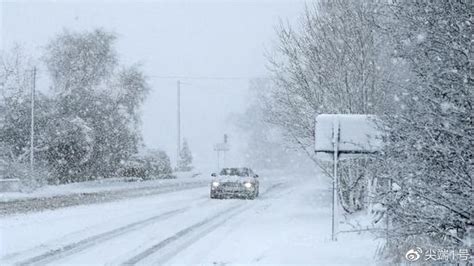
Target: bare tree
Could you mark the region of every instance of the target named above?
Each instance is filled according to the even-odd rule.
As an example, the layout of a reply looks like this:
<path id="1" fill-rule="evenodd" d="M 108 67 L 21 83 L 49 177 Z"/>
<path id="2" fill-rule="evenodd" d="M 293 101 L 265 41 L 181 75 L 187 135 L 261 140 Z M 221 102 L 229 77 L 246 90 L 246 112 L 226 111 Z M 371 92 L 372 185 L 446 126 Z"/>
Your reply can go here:
<path id="1" fill-rule="evenodd" d="M 381 114 L 385 111 L 395 108 L 393 101 L 395 93 L 399 90 L 399 86 L 395 81 L 405 74 L 403 68 L 391 57 L 391 44 L 379 25 L 380 13 L 387 7 L 375 1 L 364 2 L 344 0 L 326 1 L 307 7 L 298 30 L 282 24 L 278 33 L 278 41 L 275 51 L 269 55 L 270 69 L 273 74 L 275 85 L 265 101 L 268 122 L 279 125 L 284 131 L 291 142 L 297 145 L 319 164 L 313 156 L 315 116 L 321 113 L 365 114 Z M 340 177 L 341 189 L 341 195 L 354 195 L 341 202 L 347 211 L 362 209 L 360 192 L 354 194 L 350 190 L 365 190 L 365 175 L 358 175 L 356 170 L 351 172 L 345 171 L 346 175 Z M 360 160 L 353 161 L 347 160 L 348 168 L 363 167 L 367 163 Z M 328 165 L 322 165 L 324 170 Z"/>
<path id="2" fill-rule="evenodd" d="M 393 81 L 396 77 L 395 64 L 391 64 L 390 55 L 390 47 L 385 38 L 379 31 L 375 22 L 377 13 L 382 7 L 376 3 L 361 3 L 357 1 L 339 0 L 319 3 L 306 9 L 299 32 L 284 24 L 279 28 L 277 50 L 269 55 L 270 68 L 276 84 L 275 89 L 269 96 L 267 109 L 271 115 L 268 120 L 285 128 L 294 141 L 307 148 L 312 147 L 315 113 L 365 113 L 378 114 L 385 109 L 394 89 Z"/>
<path id="3" fill-rule="evenodd" d="M 389 27 L 395 46 L 396 55 L 405 62 L 413 77 L 405 86 L 404 93 L 397 95 L 400 107 L 396 113 L 386 113 L 384 119 L 388 137 L 386 148 L 375 167 L 387 188 L 379 193 L 379 198 L 386 209 L 390 224 L 388 248 L 389 253 L 395 260 L 413 244 L 424 247 L 469 248 L 469 232 L 472 228 L 473 202 L 472 186 L 473 182 L 473 158 L 474 134 L 472 105 L 474 97 L 472 73 L 472 5 L 465 1 L 452 2 L 448 1 L 436 1 L 427 3 L 406 1 L 402 1 L 390 6 L 393 19 Z"/>

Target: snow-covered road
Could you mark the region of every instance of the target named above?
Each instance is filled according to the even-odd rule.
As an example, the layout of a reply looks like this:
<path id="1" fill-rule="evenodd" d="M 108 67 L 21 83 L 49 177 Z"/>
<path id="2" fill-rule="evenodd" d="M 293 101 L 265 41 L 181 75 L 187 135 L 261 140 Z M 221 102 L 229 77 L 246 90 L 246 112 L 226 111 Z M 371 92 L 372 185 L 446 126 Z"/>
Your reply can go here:
<path id="1" fill-rule="evenodd" d="M 261 196 L 255 200 L 210 200 L 207 186 L 173 192 L 98 204 L 69 207 L 41 212 L 1 217 L 0 222 L 0 264 L 98 264 L 102 265 L 133 264 L 228 264 L 304 264 L 321 265 L 336 264 L 367 265 L 373 263 L 373 256 L 377 243 L 368 235 L 341 235 L 338 242 L 330 242 L 330 194 L 328 190 L 319 186 L 314 179 L 309 177 L 287 176 L 276 177 L 268 176 L 261 179 Z"/>

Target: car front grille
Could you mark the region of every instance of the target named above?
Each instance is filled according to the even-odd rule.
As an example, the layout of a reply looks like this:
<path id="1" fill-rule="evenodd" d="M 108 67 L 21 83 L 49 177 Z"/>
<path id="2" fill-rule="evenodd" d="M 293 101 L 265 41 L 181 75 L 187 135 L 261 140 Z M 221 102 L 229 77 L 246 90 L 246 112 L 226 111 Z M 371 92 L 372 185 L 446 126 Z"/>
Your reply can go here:
<path id="1" fill-rule="evenodd" d="M 225 182 L 221 183 L 221 188 L 226 191 L 229 192 L 235 191 L 236 192 L 242 191 L 244 188 L 243 184 L 238 183 L 234 182 Z"/>
<path id="2" fill-rule="evenodd" d="M 223 182 L 221 185 L 224 187 L 242 187 L 243 185 L 239 183 L 233 182 Z"/>

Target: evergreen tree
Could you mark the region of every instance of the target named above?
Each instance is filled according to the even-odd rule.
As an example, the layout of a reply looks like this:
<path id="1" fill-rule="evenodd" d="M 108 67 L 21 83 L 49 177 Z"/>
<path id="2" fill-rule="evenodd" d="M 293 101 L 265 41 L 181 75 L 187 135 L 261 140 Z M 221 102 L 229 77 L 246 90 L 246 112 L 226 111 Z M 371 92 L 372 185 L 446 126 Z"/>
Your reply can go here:
<path id="1" fill-rule="evenodd" d="M 189 171 L 193 169 L 192 164 L 193 157 L 189 147 L 188 143 L 186 139 L 184 139 L 183 142 L 182 148 L 179 155 L 178 167 L 178 171 Z"/>

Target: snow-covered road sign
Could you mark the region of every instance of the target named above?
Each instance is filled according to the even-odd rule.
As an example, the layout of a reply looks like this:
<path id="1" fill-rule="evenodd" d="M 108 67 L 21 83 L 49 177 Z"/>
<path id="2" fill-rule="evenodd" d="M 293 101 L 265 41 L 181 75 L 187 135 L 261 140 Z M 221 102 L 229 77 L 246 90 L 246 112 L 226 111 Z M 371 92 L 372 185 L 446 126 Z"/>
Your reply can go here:
<path id="1" fill-rule="evenodd" d="M 377 117 L 373 115 L 351 114 L 321 114 L 316 117 L 315 140 L 315 153 L 328 153 L 332 154 L 334 152 L 333 133 L 334 127 L 336 126 L 339 132 L 338 145 L 338 152 L 341 154 L 349 154 L 372 153 L 379 151 L 382 146 L 382 134 L 377 126 Z"/>
<path id="2" fill-rule="evenodd" d="M 337 171 L 338 161 L 341 155 L 356 155 L 361 154 L 374 153 L 380 150 L 382 146 L 382 134 L 377 125 L 378 118 L 373 115 L 349 114 L 322 114 L 316 116 L 315 131 L 315 146 L 316 158 L 319 160 L 329 160 L 333 161 L 332 192 L 332 232 L 331 236 L 332 240 L 336 240 L 336 233 L 338 203 L 337 196 L 338 192 Z"/>

